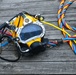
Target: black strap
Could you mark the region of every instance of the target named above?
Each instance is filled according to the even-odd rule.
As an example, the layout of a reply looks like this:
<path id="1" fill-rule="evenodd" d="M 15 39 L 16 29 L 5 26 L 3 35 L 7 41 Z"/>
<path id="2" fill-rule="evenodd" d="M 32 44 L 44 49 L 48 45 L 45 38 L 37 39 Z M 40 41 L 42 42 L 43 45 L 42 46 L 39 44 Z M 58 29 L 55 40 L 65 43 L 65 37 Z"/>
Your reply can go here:
<path id="1" fill-rule="evenodd" d="M 21 54 L 17 49 L 18 57 L 17 58 L 13 60 L 11 59 L 7 59 L 1 56 L 0 55 L 0 59 L 10 62 L 15 62 L 19 60 L 21 56 Z M 0 37 L 0 40 L 5 37 L 8 38 L 9 43 L 10 42 L 14 40 L 12 39 L 7 35 L 2 35 L 4 36 Z M 1 42 L 2 42 L 2 41 L 1 40 Z"/>
<path id="2" fill-rule="evenodd" d="M 15 62 L 19 60 L 21 56 L 21 55 L 18 51 L 18 58 L 13 60 L 9 59 L 7 59 L 3 57 L 0 56 L 0 59 L 10 62 Z"/>

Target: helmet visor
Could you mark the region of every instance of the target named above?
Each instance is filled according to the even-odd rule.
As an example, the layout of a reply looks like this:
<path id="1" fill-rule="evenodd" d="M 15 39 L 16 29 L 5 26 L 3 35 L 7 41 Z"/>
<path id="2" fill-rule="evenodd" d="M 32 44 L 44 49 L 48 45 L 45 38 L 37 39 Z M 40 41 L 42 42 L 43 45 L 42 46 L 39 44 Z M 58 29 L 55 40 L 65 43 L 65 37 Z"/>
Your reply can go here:
<path id="1" fill-rule="evenodd" d="M 42 33 L 42 27 L 36 24 L 31 24 L 33 23 L 26 25 L 25 25 L 21 31 L 20 36 L 21 40 L 26 41 L 26 40 L 39 35 Z"/>

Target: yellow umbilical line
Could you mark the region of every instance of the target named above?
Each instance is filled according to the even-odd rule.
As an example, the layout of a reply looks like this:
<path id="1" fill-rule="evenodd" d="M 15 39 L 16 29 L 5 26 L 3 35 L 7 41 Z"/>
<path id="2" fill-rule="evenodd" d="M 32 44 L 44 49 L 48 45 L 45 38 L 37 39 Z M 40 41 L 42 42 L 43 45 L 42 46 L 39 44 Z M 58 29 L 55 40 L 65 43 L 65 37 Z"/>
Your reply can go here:
<path id="1" fill-rule="evenodd" d="M 45 21 L 41 21 L 42 23 L 53 27 L 65 33 L 69 36 L 71 35 L 66 31 L 55 25 L 51 23 Z"/>
<path id="2" fill-rule="evenodd" d="M 64 31 L 64 27 L 65 27 L 70 30 L 74 31 L 71 26 L 69 26 L 66 22 L 64 18 L 65 16 L 66 11 L 70 5 L 74 2 L 74 0 L 70 0 L 65 6 L 63 5 L 65 2 L 65 0 L 61 0 L 61 1 L 58 12 L 58 23 L 59 27 L 63 29 Z M 70 46 L 74 52 L 75 54 L 76 52 L 75 44 L 74 43 L 76 43 L 76 40 L 70 41 L 69 39 L 69 42 L 68 42 Z M 62 33 L 64 36 L 65 37 L 68 35 L 66 33 L 62 31 Z M 70 36 L 69 34 L 68 36 Z M 64 6 L 64 7 L 63 8 L 63 6 Z M 73 42 L 73 41 L 74 41 L 75 42 Z"/>

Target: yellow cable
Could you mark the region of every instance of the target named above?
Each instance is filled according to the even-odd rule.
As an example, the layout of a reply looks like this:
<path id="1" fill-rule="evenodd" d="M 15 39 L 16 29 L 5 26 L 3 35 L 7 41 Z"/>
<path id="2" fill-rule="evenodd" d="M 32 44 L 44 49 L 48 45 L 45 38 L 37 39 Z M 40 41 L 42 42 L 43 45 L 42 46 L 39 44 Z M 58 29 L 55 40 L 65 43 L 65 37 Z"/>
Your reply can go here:
<path id="1" fill-rule="evenodd" d="M 64 32 L 69 36 L 71 36 L 67 31 L 63 30 L 57 26 L 51 23 L 44 21 L 40 21 L 45 24 L 53 27 L 59 30 Z"/>
<path id="2" fill-rule="evenodd" d="M 71 36 L 68 32 L 64 30 L 53 24 L 45 21 L 41 21 L 42 23 L 53 27 L 59 30 L 64 32 L 65 33 L 69 36 Z M 74 42 L 76 43 L 75 39 Z"/>

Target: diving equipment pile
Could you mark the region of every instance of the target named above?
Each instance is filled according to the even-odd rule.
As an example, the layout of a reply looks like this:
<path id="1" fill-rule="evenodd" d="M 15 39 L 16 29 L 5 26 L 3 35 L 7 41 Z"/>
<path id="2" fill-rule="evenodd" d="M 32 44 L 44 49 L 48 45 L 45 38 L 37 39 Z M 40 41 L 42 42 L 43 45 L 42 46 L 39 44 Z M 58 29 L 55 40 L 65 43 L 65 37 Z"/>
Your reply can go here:
<path id="1" fill-rule="evenodd" d="M 18 58 L 13 60 L 11 59 L 7 59 L 1 56 L 0 57 L 1 59 L 11 62 L 15 62 L 19 60 L 21 56 L 28 55 L 35 55 L 41 52 L 42 52 L 48 48 L 53 48 L 51 47 L 59 46 L 59 45 L 64 43 L 67 42 L 70 46 L 76 55 L 76 35 L 71 36 L 71 34 L 66 31 L 65 28 L 66 28 L 70 30 L 75 32 L 76 28 L 75 27 L 71 27 L 68 23 L 66 23 L 65 19 L 65 15 L 66 11 L 69 7 L 74 1 L 75 0 L 69 0 L 69 1 L 65 6 L 64 4 L 66 0 L 61 0 L 58 12 L 58 26 L 55 25 L 51 23 L 44 21 L 44 17 L 40 15 L 35 15 L 29 14 L 29 13 L 24 11 L 22 12 L 21 12 L 8 21 L 0 25 L 0 47 L 4 47 L 8 45 L 9 43 L 13 43 L 16 47 L 17 48 Z M 52 41 L 51 39 L 45 38 L 45 32 L 46 30 L 43 24 L 45 24 L 55 28 L 61 31 L 64 36 L 65 37 L 60 39 L 56 40 L 58 39 Z M 5 42 L 4 39 L 7 39 Z"/>

